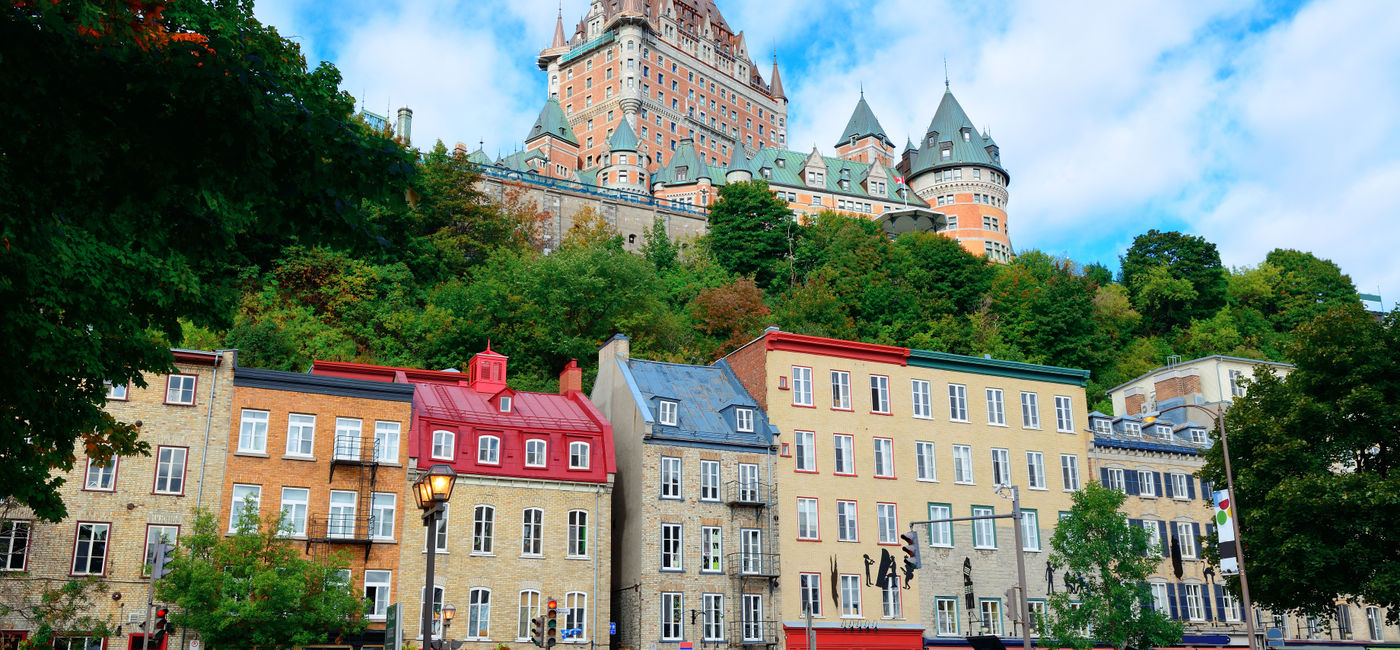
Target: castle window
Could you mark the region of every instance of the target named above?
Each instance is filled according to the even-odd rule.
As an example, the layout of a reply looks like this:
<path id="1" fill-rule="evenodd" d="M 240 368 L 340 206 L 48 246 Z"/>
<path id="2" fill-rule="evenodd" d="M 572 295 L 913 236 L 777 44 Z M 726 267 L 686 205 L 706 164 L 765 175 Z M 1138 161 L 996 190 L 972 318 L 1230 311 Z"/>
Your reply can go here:
<path id="1" fill-rule="evenodd" d="M 775 159 L 775 165 L 780 168 L 785 168 L 785 159 L 780 157 Z"/>
<path id="2" fill-rule="evenodd" d="M 675 177 L 676 180 L 679 181 L 687 180 L 688 174 L 688 166 L 680 166 L 676 168 Z"/>

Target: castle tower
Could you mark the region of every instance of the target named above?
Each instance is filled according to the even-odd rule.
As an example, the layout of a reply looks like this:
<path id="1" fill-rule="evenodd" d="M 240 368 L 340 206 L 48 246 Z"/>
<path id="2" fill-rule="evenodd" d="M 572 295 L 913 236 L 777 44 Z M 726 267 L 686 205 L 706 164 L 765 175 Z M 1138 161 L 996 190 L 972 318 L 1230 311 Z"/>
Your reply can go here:
<path id="1" fill-rule="evenodd" d="M 749 160 L 742 146 L 735 144 L 733 154 L 726 169 L 725 176 L 726 183 L 730 183 L 751 181 L 753 176 L 749 164 Z"/>
<path id="2" fill-rule="evenodd" d="M 882 165 L 893 165 L 894 144 L 885 133 L 866 101 L 862 91 L 857 104 L 836 146 L 837 155 L 843 159 Z"/>
<path id="3" fill-rule="evenodd" d="M 546 102 L 530 131 L 525 142 L 527 152 L 539 152 L 543 158 L 536 158 L 537 162 L 532 161 L 532 170 L 544 176 L 568 179 L 574 177 L 574 172 L 579 166 L 579 146 L 578 141 L 557 100 L 551 96 Z"/>
<path id="4" fill-rule="evenodd" d="M 601 186 L 647 194 L 648 189 L 647 174 L 644 161 L 638 151 L 638 142 L 634 132 L 625 118 L 619 124 L 616 130 L 609 139 L 609 149 L 606 155 L 605 163 L 599 171 L 598 182 Z"/>
<path id="5" fill-rule="evenodd" d="M 967 249 L 996 261 L 1007 262 L 1013 253 L 1006 210 L 1009 180 L 999 156 L 999 149 L 990 136 L 979 133 L 951 92 L 947 89 L 914 155 L 906 154 L 900 168 L 909 187 L 933 209 L 947 216 L 947 228 L 943 232 L 959 241 Z"/>
<path id="6" fill-rule="evenodd" d="M 680 141 L 675 154 L 669 161 L 666 166 L 653 177 L 652 189 L 655 196 L 682 203 L 705 206 L 717 198 L 715 176 L 718 171 L 712 172 L 710 166 L 698 153 L 693 140 L 687 138 Z"/>

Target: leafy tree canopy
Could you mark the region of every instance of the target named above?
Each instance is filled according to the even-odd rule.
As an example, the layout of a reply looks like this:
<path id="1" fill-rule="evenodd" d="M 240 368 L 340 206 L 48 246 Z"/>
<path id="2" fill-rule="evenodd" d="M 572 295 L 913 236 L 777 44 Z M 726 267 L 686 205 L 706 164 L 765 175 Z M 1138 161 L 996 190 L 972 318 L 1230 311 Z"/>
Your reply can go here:
<path id="1" fill-rule="evenodd" d="M 1192 319 L 1208 317 L 1224 303 L 1226 296 L 1226 274 L 1214 244 L 1201 237 L 1170 231 L 1149 230 L 1146 234 L 1137 236 L 1126 254 L 1120 258 L 1123 284 L 1127 287 L 1135 307 L 1162 331 L 1186 324 Z"/>
<path id="2" fill-rule="evenodd" d="M 767 286 L 777 275 L 790 249 L 790 238 L 798 227 L 795 223 L 785 201 L 779 199 L 770 191 L 766 181 L 728 183 L 720 189 L 717 200 L 710 207 L 708 236 L 716 259 L 723 268 L 737 275 L 754 275 L 760 285 Z"/>

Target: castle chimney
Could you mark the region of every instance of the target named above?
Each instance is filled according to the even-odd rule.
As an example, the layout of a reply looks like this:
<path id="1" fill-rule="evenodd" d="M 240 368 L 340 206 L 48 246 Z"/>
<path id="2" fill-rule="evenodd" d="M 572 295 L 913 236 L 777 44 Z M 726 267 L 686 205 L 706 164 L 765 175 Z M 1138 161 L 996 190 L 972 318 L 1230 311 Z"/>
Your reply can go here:
<path id="1" fill-rule="evenodd" d="M 561 372 L 559 380 L 559 394 L 566 395 L 572 392 L 581 392 L 582 386 L 582 372 L 575 359 L 571 359 Z"/>
<path id="2" fill-rule="evenodd" d="M 412 110 L 407 107 L 401 107 L 397 113 L 397 124 L 396 133 L 402 139 L 404 144 L 407 145 L 411 143 L 411 132 Z"/>

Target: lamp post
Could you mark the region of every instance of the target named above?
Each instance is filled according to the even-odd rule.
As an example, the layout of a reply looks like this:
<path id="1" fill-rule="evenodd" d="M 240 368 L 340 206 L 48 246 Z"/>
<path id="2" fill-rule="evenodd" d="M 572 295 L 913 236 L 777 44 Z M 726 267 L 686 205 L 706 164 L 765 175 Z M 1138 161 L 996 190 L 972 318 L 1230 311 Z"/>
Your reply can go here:
<path id="1" fill-rule="evenodd" d="M 1243 547 L 1242 528 L 1242 518 L 1239 503 L 1235 496 L 1227 437 L 1223 403 L 1215 411 L 1200 405 L 1192 404 L 1182 404 L 1163 409 L 1162 413 L 1181 408 L 1195 408 L 1207 413 L 1214 419 L 1219 431 L 1230 505 L 1234 511 L 1233 517 L 1238 526 L 1235 531 L 1236 543 L 1236 554 L 1240 580 L 1243 605 L 1242 614 L 1246 624 L 1248 649 L 1255 650 L 1256 646 L 1253 610 L 1247 579 Z"/>
<path id="2" fill-rule="evenodd" d="M 433 465 L 414 484 L 414 494 L 426 527 L 426 572 L 424 598 L 422 613 L 422 628 L 425 650 L 432 646 L 433 608 L 435 599 L 434 578 L 437 530 L 437 526 L 444 509 L 450 498 L 457 474 L 451 466 L 439 463 Z M 449 606 L 444 608 L 444 629 L 456 609 Z"/>

